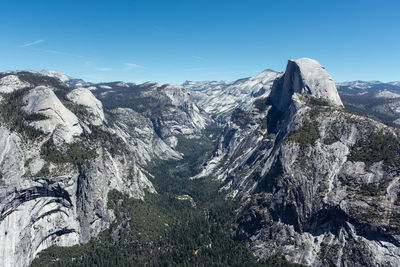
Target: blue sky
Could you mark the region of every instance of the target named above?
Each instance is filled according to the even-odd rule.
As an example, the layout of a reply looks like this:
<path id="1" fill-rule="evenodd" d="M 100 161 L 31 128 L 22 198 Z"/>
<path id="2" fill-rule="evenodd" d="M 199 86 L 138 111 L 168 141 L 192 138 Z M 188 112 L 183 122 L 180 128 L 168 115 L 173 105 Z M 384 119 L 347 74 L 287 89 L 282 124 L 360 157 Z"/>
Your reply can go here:
<path id="1" fill-rule="evenodd" d="M 25 0 L 2 0 L 0 10 L 0 71 L 28 69 L 32 70 L 51 69 L 63 71 L 69 75 L 91 81 L 113 81 L 118 80 L 138 82 L 152 81 L 178 83 L 188 80 L 232 80 L 253 75 L 267 68 L 284 71 L 288 58 L 310 57 L 319 61 L 337 81 L 360 80 L 376 80 L 387 81 L 400 80 L 400 1 L 338 0 L 257 1 L 253 0 L 239 1 L 205 0 L 187 1 L 125 1 Z"/>

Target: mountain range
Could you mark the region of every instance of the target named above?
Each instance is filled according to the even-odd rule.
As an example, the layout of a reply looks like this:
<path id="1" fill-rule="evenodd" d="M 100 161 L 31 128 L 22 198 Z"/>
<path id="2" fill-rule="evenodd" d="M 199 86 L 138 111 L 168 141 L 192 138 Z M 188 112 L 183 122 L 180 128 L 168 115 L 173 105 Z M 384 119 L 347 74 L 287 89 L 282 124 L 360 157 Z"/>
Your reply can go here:
<path id="1" fill-rule="evenodd" d="M 55 71 L 12 71 L 0 73 L 0 230 L 0 257 L 2 266 L 87 265 L 210 265 L 247 265 L 299 264 L 317 266 L 396 266 L 400 264 L 400 130 L 400 83 L 356 82 L 336 83 L 316 60 L 304 58 L 289 61 L 285 72 L 276 72 L 268 69 L 254 76 L 233 82 L 215 81 L 197 82 L 187 81 L 180 86 L 150 82 L 139 84 L 119 82 L 89 83 Z"/>

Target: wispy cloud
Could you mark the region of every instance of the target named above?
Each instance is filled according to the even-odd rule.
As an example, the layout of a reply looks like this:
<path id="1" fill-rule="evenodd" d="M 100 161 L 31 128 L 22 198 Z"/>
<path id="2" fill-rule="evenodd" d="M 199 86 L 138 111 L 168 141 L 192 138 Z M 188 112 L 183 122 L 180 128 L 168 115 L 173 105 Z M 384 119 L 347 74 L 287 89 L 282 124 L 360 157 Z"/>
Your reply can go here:
<path id="1" fill-rule="evenodd" d="M 101 67 L 103 68 L 96 68 L 96 70 L 104 72 L 114 71 L 114 69 L 105 67 Z"/>
<path id="2" fill-rule="evenodd" d="M 48 53 L 59 55 L 74 57 L 78 58 L 87 59 L 89 59 L 86 57 L 81 55 L 69 53 L 64 52 L 55 50 L 43 49 L 33 48 L 31 49 L 36 51 Z"/>
<path id="3" fill-rule="evenodd" d="M 136 64 L 127 62 L 128 63 L 124 63 L 122 64 L 126 66 L 126 69 L 138 69 L 136 68 L 142 69 L 146 69 L 148 68 L 141 65 Z"/>
<path id="4" fill-rule="evenodd" d="M 132 63 L 123 63 L 121 64 L 125 66 L 124 68 L 118 68 L 102 67 L 94 68 L 98 71 L 105 72 L 119 72 L 134 69 L 147 69 L 147 67 L 144 67 L 144 66 Z"/>
<path id="5" fill-rule="evenodd" d="M 191 57 L 198 60 L 202 60 L 202 61 L 206 60 L 206 58 L 199 56 L 193 56 Z"/>
<path id="6" fill-rule="evenodd" d="M 18 46 L 20 47 L 27 47 L 42 43 L 46 40 L 44 39 L 41 39 L 28 43 Z"/>

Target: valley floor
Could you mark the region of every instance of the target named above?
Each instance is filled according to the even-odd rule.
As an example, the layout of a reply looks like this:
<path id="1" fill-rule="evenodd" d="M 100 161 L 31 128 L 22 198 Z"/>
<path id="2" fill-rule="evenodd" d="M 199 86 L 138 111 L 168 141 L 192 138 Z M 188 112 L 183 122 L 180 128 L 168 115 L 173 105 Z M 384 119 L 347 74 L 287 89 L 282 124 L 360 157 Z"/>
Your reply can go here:
<path id="1" fill-rule="evenodd" d="M 154 177 L 152 181 L 156 188 L 158 194 L 147 193 L 144 200 L 131 198 L 114 190 L 109 193 L 108 207 L 113 210 L 116 218 L 110 229 L 103 231 L 98 237 L 93 239 L 87 244 L 70 247 L 61 247 L 53 246 L 40 253 L 31 266 L 193 266 L 289 266 L 282 256 L 277 255 L 266 261 L 258 261 L 249 249 L 245 243 L 233 240 L 230 236 L 231 228 L 237 217 L 238 203 L 225 199 L 225 194 L 217 192 L 221 185 L 211 178 L 193 180 L 189 179 L 213 148 L 213 142 L 205 138 L 196 140 L 180 140 L 182 145 L 180 149 L 186 156 L 182 161 L 159 161 L 148 165 L 147 169 Z"/>

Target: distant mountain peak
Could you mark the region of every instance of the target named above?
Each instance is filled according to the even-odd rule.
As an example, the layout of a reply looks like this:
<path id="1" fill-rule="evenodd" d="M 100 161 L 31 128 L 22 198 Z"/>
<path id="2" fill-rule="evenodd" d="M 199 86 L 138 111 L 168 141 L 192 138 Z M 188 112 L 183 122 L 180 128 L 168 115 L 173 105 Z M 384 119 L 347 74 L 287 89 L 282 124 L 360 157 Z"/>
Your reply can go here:
<path id="1" fill-rule="evenodd" d="M 73 78 L 60 71 L 51 70 L 47 70 L 45 69 L 40 71 L 40 74 L 47 76 L 56 78 L 62 81 L 63 82 L 65 82 L 72 79 Z"/>

